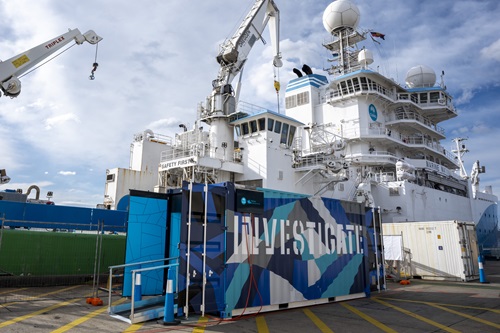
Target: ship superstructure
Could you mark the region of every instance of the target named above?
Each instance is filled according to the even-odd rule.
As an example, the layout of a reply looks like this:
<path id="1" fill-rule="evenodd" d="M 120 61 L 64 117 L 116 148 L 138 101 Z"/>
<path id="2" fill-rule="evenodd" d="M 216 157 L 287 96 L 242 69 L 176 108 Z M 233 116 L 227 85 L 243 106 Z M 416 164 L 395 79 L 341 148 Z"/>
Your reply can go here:
<path id="1" fill-rule="evenodd" d="M 275 112 L 238 100 L 238 90 L 233 89 L 231 82 L 240 72 L 255 41 L 259 39 L 267 22 L 279 22 L 279 12 L 273 1 L 257 1 L 233 37 L 223 44 L 217 60 L 221 67 L 211 95 L 198 108 L 198 116 L 191 130 L 181 123 L 182 131 L 173 138 L 156 140 L 160 136 L 147 132 L 141 138 L 148 141 L 148 148 L 139 155 L 152 154 L 159 158 L 158 172 L 149 177 L 157 178 L 155 187 L 149 182 L 132 187 L 117 174 L 108 171 L 107 189 L 106 196 L 109 207 L 114 209 L 129 188 L 162 192 L 181 187 L 183 181 L 206 183 L 233 182 L 242 186 L 362 202 L 371 207 L 379 207 L 383 222 L 464 220 L 476 222 L 479 245 L 487 246 L 496 241 L 497 218 L 497 199 L 490 186 L 480 190 L 478 175 L 486 170 L 477 161 L 469 176 L 462 162 L 462 156 L 467 150 L 464 138 L 456 138 L 454 149 L 447 149 L 441 143 L 446 137 L 441 123 L 458 115 L 444 84 L 444 72 L 436 85 L 436 72 L 423 64 L 408 70 L 404 86 L 370 68 L 374 61 L 372 52 L 362 44 L 368 38 L 381 37 L 379 33 L 358 28 L 359 10 L 352 1 L 338 0 L 329 5 L 323 16 L 323 23 L 331 37 L 322 44 L 331 55 L 331 67 L 325 69 L 325 74 L 314 73 L 307 64 L 293 71 L 298 75 L 288 83 L 285 95 L 285 113 Z M 281 66 L 279 49 L 275 44 L 275 66 Z M 131 169 L 134 173 L 146 171 L 137 166 Z M 128 189 L 108 184 L 128 184 Z M 280 36 L 273 24 L 273 37 Z M 132 161 L 140 154 L 134 153 Z"/>

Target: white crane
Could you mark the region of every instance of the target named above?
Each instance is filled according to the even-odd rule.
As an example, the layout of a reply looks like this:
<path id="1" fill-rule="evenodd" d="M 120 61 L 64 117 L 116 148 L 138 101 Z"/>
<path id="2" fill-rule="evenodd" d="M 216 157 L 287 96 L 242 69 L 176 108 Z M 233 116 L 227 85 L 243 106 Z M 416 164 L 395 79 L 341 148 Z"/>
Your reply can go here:
<path id="1" fill-rule="evenodd" d="M 73 41 L 80 45 L 86 41 L 91 44 L 96 44 L 103 39 L 91 30 L 83 34 L 77 29 L 71 29 L 66 33 L 51 39 L 37 46 L 0 63 L 0 88 L 4 95 L 14 98 L 20 94 L 21 88 L 21 83 L 18 77 L 32 68 L 48 57 L 56 52 L 69 43 Z M 97 67 L 97 63 L 94 63 L 93 73 Z"/>
<path id="2" fill-rule="evenodd" d="M 238 100 L 240 84 L 235 92 L 231 84 L 235 77 L 239 74 L 241 80 L 241 74 L 249 54 L 256 41 L 260 40 L 264 41 L 262 34 L 268 23 L 270 28 L 271 42 L 274 48 L 274 55 L 273 66 L 282 67 L 281 55 L 279 49 L 279 11 L 273 0 L 257 0 L 232 37 L 226 40 L 221 46 L 216 59 L 220 66 L 217 78 L 212 83 L 213 89 L 211 95 L 207 98 L 206 107 L 201 109 L 201 120 L 210 125 L 210 145 L 215 149 L 221 149 L 232 153 L 234 149 L 233 128 L 228 125 L 230 115 L 236 112 L 236 105 Z"/>

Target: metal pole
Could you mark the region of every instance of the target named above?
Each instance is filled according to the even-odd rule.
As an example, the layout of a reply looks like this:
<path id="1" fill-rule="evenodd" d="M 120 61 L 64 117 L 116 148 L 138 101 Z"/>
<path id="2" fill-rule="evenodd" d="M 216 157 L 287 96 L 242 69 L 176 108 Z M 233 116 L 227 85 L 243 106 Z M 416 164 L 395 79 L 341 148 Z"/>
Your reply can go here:
<path id="1" fill-rule="evenodd" d="M 203 263 L 202 268 L 203 272 L 202 293 L 202 317 L 204 317 L 205 313 L 205 304 L 206 282 L 206 243 L 207 225 L 207 221 L 208 199 L 208 184 L 206 178 L 206 174 L 205 177 L 205 198 L 204 217 L 204 221 L 203 228 L 204 232 L 203 237 Z"/>
<path id="2" fill-rule="evenodd" d="M 189 295 L 190 273 L 190 248 L 191 234 L 192 212 L 192 195 L 193 189 L 194 169 L 194 165 L 192 171 L 192 176 L 190 182 L 188 186 L 189 192 L 190 190 L 189 197 L 188 222 L 187 226 L 188 226 L 187 252 L 186 255 L 187 259 L 186 276 L 186 300 L 184 309 L 185 317 L 188 320 L 189 310 Z"/>
<path id="3" fill-rule="evenodd" d="M 380 278 L 379 263 L 378 250 L 377 231 L 377 227 L 376 220 L 375 209 L 376 208 L 372 207 L 373 218 L 374 230 L 374 235 L 375 253 L 376 267 L 377 285 L 377 289 L 380 293 Z"/>
<path id="4" fill-rule="evenodd" d="M 100 277 L 99 279 L 100 273 L 100 266 L 102 251 L 102 244 L 103 238 L 102 240 L 104 229 L 104 221 L 101 221 L 100 224 L 98 220 L 99 225 L 101 230 L 99 234 L 99 251 L 97 267 L 97 274 L 96 293 L 96 297 L 98 297 L 99 283 Z"/>
<path id="5" fill-rule="evenodd" d="M 380 236 L 381 248 L 381 255 L 383 271 L 383 289 L 385 290 L 387 285 L 386 284 L 385 264 L 385 256 L 384 247 L 383 234 L 383 230 L 381 216 L 381 208 L 382 207 L 378 206 L 379 225 L 380 229 L 380 233 L 381 237 Z"/>
<path id="6" fill-rule="evenodd" d="M 111 267 L 109 267 L 109 281 L 108 298 L 108 313 L 110 313 L 111 303 L 112 294 L 111 296 L 112 289 L 112 281 L 113 277 L 112 276 L 112 272 L 113 268 Z"/>
<path id="7" fill-rule="evenodd" d="M 93 283 L 93 293 L 92 297 L 95 298 L 96 296 L 96 280 L 97 262 L 98 251 L 99 239 L 99 220 L 98 222 L 97 232 L 96 239 L 96 244 L 95 257 L 94 264 Z"/>
<path id="8" fill-rule="evenodd" d="M 131 308 L 130 319 L 132 320 L 134 316 L 134 311 L 135 293 L 135 271 L 133 270 L 131 271 L 132 277 L 131 286 L 132 284 L 131 293 Z"/>

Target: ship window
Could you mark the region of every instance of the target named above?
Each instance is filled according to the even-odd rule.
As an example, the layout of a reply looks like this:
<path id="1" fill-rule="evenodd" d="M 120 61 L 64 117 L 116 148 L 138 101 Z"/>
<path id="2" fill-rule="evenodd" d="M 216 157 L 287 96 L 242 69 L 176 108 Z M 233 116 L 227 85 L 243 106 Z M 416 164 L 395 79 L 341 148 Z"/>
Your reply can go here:
<path id="1" fill-rule="evenodd" d="M 276 133 L 280 133 L 281 131 L 281 127 L 282 123 L 280 121 L 276 121 L 275 124 L 274 132 Z"/>
<path id="2" fill-rule="evenodd" d="M 296 129 L 296 127 L 294 126 L 290 126 L 290 129 L 288 139 L 288 146 L 292 146 L 293 141 Z"/>
<path id="3" fill-rule="evenodd" d="M 302 92 L 304 93 L 299 93 L 297 96 L 297 104 L 298 106 L 306 104 L 310 103 L 309 102 L 309 92 Z"/>
<path id="4" fill-rule="evenodd" d="M 280 140 L 280 144 L 286 144 L 287 142 L 287 138 L 288 134 L 289 126 L 287 123 L 283 123 L 281 134 Z"/>
<path id="5" fill-rule="evenodd" d="M 430 95 L 430 102 L 433 103 L 437 103 L 439 99 L 439 92 L 431 92 Z"/>
<path id="6" fill-rule="evenodd" d="M 273 131 L 274 123 L 274 119 L 268 119 L 268 131 Z"/>
<path id="7" fill-rule="evenodd" d="M 245 135 L 249 134 L 249 127 L 248 123 L 242 123 L 241 126 L 242 130 L 242 134 Z"/>
<path id="8" fill-rule="evenodd" d="M 106 177 L 106 181 L 109 182 L 114 182 L 115 178 L 115 174 L 108 174 Z"/>
<path id="9" fill-rule="evenodd" d="M 353 93 L 352 81 L 350 80 L 351 79 L 347 80 L 347 85 L 349 93 Z"/>
<path id="10" fill-rule="evenodd" d="M 428 94 L 426 93 L 420 93 L 420 103 L 427 103 L 428 101 Z"/>
<path id="11" fill-rule="evenodd" d="M 368 88 L 367 79 L 364 77 L 360 77 L 361 84 L 362 90 L 368 90 Z"/>
<path id="12" fill-rule="evenodd" d="M 257 128 L 257 124 L 256 120 L 252 120 L 251 122 L 250 120 L 250 125 L 251 133 L 254 133 L 258 131 Z"/>
<path id="13" fill-rule="evenodd" d="M 265 129 L 265 120 L 267 119 L 263 118 L 259 118 L 258 121 L 258 125 L 259 131 L 264 131 Z"/>
<path id="14" fill-rule="evenodd" d="M 359 79 L 357 78 L 353 78 L 352 80 L 354 88 L 354 91 L 358 91 L 362 90 L 360 88 Z"/>
<path id="15" fill-rule="evenodd" d="M 241 130 L 240 125 L 236 125 L 235 127 L 235 131 L 237 136 L 240 136 L 241 132 Z"/>
<path id="16" fill-rule="evenodd" d="M 286 109 L 289 109 L 297 106 L 296 95 L 292 95 L 294 96 L 289 96 L 285 98 L 285 105 Z"/>
<path id="17" fill-rule="evenodd" d="M 347 94 L 347 89 L 345 81 L 341 81 L 340 84 L 341 89 L 342 93 L 343 94 Z"/>

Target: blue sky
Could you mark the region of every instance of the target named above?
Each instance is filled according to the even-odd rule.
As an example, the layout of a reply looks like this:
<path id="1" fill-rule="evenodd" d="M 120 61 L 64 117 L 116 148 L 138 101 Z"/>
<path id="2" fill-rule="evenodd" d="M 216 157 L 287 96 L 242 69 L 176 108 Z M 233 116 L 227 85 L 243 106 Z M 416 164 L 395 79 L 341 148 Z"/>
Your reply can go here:
<path id="1" fill-rule="evenodd" d="M 0 97 L 0 115 L 1 169 L 6 169 L 12 181 L 0 188 L 27 188 L 34 183 L 42 188 L 42 198 L 47 191 L 53 191 L 56 204 L 94 206 L 103 200 L 106 168 L 129 166 L 129 147 L 134 134 L 149 128 L 158 133 L 173 136 L 180 123 L 194 124 L 196 108 L 211 92 L 211 81 L 217 76 L 218 66 L 215 60 L 219 44 L 232 34 L 253 4 L 253 0 L 230 1 L 214 0 L 207 1 L 153 0 L 144 3 L 119 1 L 0 0 L 0 59 L 7 59 L 63 33 L 69 28 L 78 28 L 83 32 L 92 29 L 104 38 L 98 49 L 98 67 L 93 81 L 88 79 L 96 51 L 95 46 L 88 44 L 77 46 L 22 79 L 23 88 L 20 96 L 15 99 Z M 451 148 L 451 139 L 457 136 L 469 137 L 467 143 L 470 153 L 464 156 L 468 173 L 477 158 L 486 166 L 487 173 L 481 176 L 481 185 L 492 185 L 495 192 L 500 194 L 500 130 L 499 94 L 500 78 L 500 4 L 499 0 L 440 1 L 356 0 L 361 13 L 360 27 L 381 32 L 387 35 L 380 45 L 368 41 L 366 46 L 374 52 L 375 60 L 372 69 L 378 66 L 383 73 L 403 84 L 407 69 L 420 64 L 430 66 L 438 74 L 445 70 L 445 83 L 454 98 L 459 117 L 439 124 L 446 132 L 448 139 L 442 143 L 445 148 Z M 322 13 L 331 1 L 275 0 L 281 12 L 281 50 L 285 63 L 279 74 L 283 92 L 287 81 L 295 76 L 290 69 L 306 63 L 318 74 L 327 66 L 327 53 L 320 44 L 328 35 L 322 25 Z M 245 71 L 241 99 L 274 110 L 278 107 L 273 86 L 272 49 L 267 30 L 264 35 L 268 45 L 258 44 L 251 52 Z"/>

